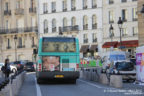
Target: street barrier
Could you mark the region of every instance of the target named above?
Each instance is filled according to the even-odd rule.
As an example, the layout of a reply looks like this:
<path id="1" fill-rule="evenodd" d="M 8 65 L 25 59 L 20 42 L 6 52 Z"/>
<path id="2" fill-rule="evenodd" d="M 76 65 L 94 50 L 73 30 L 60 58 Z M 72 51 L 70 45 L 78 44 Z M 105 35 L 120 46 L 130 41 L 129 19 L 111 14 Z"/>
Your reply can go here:
<path id="1" fill-rule="evenodd" d="M 0 88 L 1 92 L 0 90 L 0 96 L 16 96 L 18 94 L 19 90 L 21 87 L 24 81 L 25 76 L 26 72 L 25 71 L 21 72 L 18 72 L 18 73 L 11 76 L 12 77 L 4 81 L 6 82 L 2 83 L 4 84 L 0 86 L 1 90 Z"/>
<path id="2" fill-rule="evenodd" d="M 120 75 L 111 75 L 110 78 L 110 86 L 118 88 L 122 88 L 123 86 L 122 76 Z"/>

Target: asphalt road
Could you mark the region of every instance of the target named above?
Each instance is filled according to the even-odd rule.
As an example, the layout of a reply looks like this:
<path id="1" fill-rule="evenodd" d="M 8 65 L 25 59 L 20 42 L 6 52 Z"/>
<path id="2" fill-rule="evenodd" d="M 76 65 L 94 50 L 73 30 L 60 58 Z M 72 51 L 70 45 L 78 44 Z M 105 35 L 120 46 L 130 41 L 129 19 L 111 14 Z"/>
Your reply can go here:
<path id="1" fill-rule="evenodd" d="M 35 73 L 28 73 L 26 77 L 26 79 L 20 91 L 18 96 L 144 96 L 144 94 L 139 94 L 143 92 L 144 92 L 143 87 L 144 86 L 133 85 L 135 84 L 129 83 L 124 84 L 124 87 L 126 88 L 119 89 L 110 87 L 106 85 L 103 85 L 99 83 L 88 81 L 80 79 L 77 80 L 77 84 L 66 84 L 62 83 L 54 84 L 42 84 L 40 85 L 36 83 L 35 77 Z"/>

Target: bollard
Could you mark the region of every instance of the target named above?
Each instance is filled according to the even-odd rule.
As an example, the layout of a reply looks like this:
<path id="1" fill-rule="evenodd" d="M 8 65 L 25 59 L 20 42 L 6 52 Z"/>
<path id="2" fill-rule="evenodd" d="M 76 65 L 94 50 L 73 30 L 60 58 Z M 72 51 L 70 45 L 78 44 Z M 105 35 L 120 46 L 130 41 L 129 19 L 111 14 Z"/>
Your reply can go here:
<path id="1" fill-rule="evenodd" d="M 99 82 L 103 84 L 107 84 L 105 85 L 109 84 L 108 78 L 107 78 L 106 74 L 102 73 L 100 76 L 100 81 Z"/>
<path id="2" fill-rule="evenodd" d="M 117 88 L 122 88 L 123 86 L 122 76 L 120 75 L 111 75 L 110 78 L 110 86 Z"/>

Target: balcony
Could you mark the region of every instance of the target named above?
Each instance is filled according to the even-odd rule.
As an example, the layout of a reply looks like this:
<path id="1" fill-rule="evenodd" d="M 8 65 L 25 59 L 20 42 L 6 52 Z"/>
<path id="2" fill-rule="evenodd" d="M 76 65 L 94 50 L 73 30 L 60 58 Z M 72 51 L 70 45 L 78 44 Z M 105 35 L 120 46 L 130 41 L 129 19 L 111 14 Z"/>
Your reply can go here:
<path id="1" fill-rule="evenodd" d="M 113 0 L 109 0 L 109 4 L 113 4 L 115 2 Z"/>
<path id="2" fill-rule="evenodd" d="M 92 5 L 92 8 L 97 8 L 97 5 Z"/>
<path id="3" fill-rule="evenodd" d="M 37 45 L 33 44 L 32 45 L 31 47 L 34 48 L 36 47 L 37 49 Z"/>
<path id="4" fill-rule="evenodd" d="M 67 8 L 65 8 L 64 7 L 63 12 L 66 12 L 67 10 Z"/>
<path id="5" fill-rule="evenodd" d="M 56 32 L 56 27 L 54 27 L 53 29 L 52 27 L 52 32 Z"/>
<path id="6" fill-rule="evenodd" d="M 37 9 L 36 11 L 36 7 L 34 8 L 29 8 L 29 13 L 36 13 Z"/>
<path id="7" fill-rule="evenodd" d="M 25 45 L 21 46 L 23 45 L 19 45 L 19 46 L 16 47 L 19 48 L 25 48 Z"/>
<path id="8" fill-rule="evenodd" d="M 97 41 L 97 39 L 93 39 L 93 43 L 96 43 Z"/>
<path id="9" fill-rule="evenodd" d="M 121 2 L 127 2 L 127 0 L 121 0 Z"/>
<path id="10" fill-rule="evenodd" d="M 43 14 L 48 14 L 48 10 L 44 11 L 43 10 Z"/>
<path id="11" fill-rule="evenodd" d="M 59 31 L 62 32 L 68 32 L 79 31 L 79 26 L 77 25 L 73 26 L 71 26 L 59 27 Z"/>
<path id="12" fill-rule="evenodd" d="M 53 8 L 52 13 L 55 13 L 56 11 L 56 9 L 54 9 Z"/>
<path id="13" fill-rule="evenodd" d="M 21 33 L 32 32 L 36 32 L 37 34 L 38 30 L 38 27 L 28 27 L 24 28 L 20 28 L 6 29 L 0 29 L 0 34 L 10 34 Z"/>
<path id="14" fill-rule="evenodd" d="M 114 22 L 115 21 L 111 20 L 110 19 L 109 24 L 113 24 Z"/>
<path id="15" fill-rule="evenodd" d="M 11 47 L 9 46 L 5 49 L 11 49 Z"/>
<path id="16" fill-rule="evenodd" d="M 87 6 L 84 6 L 83 9 L 87 9 Z"/>
<path id="17" fill-rule="evenodd" d="M 133 21 L 138 21 L 138 19 L 137 18 L 133 18 Z"/>
<path id="18" fill-rule="evenodd" d="M 122 19 L 123 22 L 127 22 L 127 19 L 125 18 Z"/>
<path id="19" fill-rule="evenodd" d="M 76 10 L 76 7 L 72 7 L 71 10 L 74 11 Z"/>
<path id="20" fill-rule="evenodd" d="M 17 9 L 15 11 L 15 15 L 24 15 L 24 9 L 22 8 Z"/>
<path id="21" fill-rule="evenodd" d="M 97 29 L 97 24 L 92 24 L 92 29 Z"/>
<path id="22" fill-rule="evenodd" d="M 83 30 L 88 30 L 88 24 L 84 25 L 83 26 Z"/>
<path id="23" fill-rule="evenodd" d="M 5 16 L 10 16 L 11 14 L 11 10 L 5 10 L 4 13 Z"/>
<path id="24" fill-rule="evenodd" d="M 84 39 L 84 43 L 88 43 L 88 39 Z"/>

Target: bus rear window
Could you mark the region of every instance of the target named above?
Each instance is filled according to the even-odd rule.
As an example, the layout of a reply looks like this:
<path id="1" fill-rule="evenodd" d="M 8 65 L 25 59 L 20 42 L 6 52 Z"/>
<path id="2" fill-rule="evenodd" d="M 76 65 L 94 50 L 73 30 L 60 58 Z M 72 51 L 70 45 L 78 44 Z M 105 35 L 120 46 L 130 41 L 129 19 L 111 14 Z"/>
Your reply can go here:
<path id="1" fill-rule="evenodd" d="M 43 45 L 42 50 L 44 52 L 76 52 L 76 45 L 75 38 L 65 38 L 57 37 L 59 38 L 53 37 L 49 38 L 51 37 L 47 38 L 43 38 L 42 47 Z"/>

